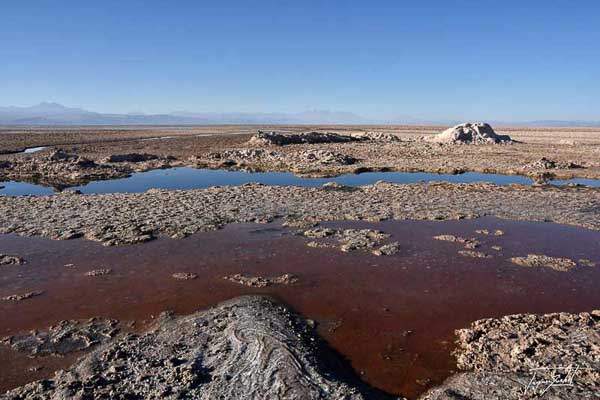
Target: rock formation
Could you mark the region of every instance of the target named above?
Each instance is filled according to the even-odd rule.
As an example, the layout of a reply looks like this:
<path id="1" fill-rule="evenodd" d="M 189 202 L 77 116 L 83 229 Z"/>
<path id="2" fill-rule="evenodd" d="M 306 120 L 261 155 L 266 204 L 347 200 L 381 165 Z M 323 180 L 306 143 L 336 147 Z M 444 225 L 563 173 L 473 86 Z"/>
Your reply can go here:
<path id="1" fill-rule="evenodd" d="M 488 123 L 463 123 L 448 129 L 437 135 L 427 139 L 428 141 L 440 143 L 459 144 L 488 144 L 509 143 L 513 140 L 507 135 L 498 135 Z"/>
<path id="2" fill-rule="evenodd" d="M 63 355 L 71 352 L 83 350 L 88 348 L 108 341 L 116 335 L 119 331 L 117 327 L 118 322 L 115 320 L 93 318 L 87 321 L 62 321 L 55 325 L 45 330 L 34 330 L 27 333 L 4 338 L 0 342 L 11 347 L 16 351 L 25 352 L 32 356 L 59 355 Z"/>
<path id="3" fill-rule="evenodd" d="M 251 138 L 249 142 L 250 144 L 265 145 L 273 145 L 280 146 L 294 144 L 334 143 L 342 143 L 369 140 L 364 137 L 354 137 L 327 132 L 309 132 L 285 134 L 274 132 L 260 132 Z"/>
<path id="4" fill-rule="evenodd" d="M 546 255 L 536 254 L 529 254 L 525 257 L 512 257 L 511 262 L 517 265 L 524 267 L 535 267 L 533 268 L 545 267 L 553 269 L 557 271 L 565 272 L 570 270 L 576 266 L 576 263 L 572 260 L 567 258 L 563 258 L 551 257 Z"/>
<path id="5" fill-rule="evenodd" d="M 21 265 L 26 263 L 25 259 L 19 256 L 13 255 L 1 254 L 0 252 L 0 266 L 9 265 Z"/>
<path id="6" fill-rule="evenodd" d="M 600 309 L 589 313 L 572 314 L 560 313 L 541 315 L 521 314 L 475 321 L 470 328 L 457 331 L 458 338 L 457 367 L 464 372 L 450 378 L 441 386 L 433 389 L 420 400 L 481 400 L 496 399 L 511 400 L 534 399 L 597 399 L 600 391 Z"/>
<path id="7" fill-rule="evenodd" d="M 575 169 L 582 168 L 582 166 L 576 163 L 571 161 L 563 162 L 559 162 L 542 157 L 542 158 L 524 166 L 522 169 L 527 170 L 533 170 L 556 169 Z"/>
<path id="8" fill-rule="evenodd" d="M 252 276 L 248 276 L 241 274 L 235 274 L 222 277 L 231 282 L 246 286 L 253 287 L 266 287 L 274 285 L 288 285 L 293 284 L 298 282 L 298 278 L 292 274 L 287 273 L 282 275 L 273 277 Z"/>
<path id="9" fill-rule="evenodd" d="M 316 336 L 303 319 L 286 308 L 265 297 L 252 296 L 236 298 L 207 311 L 181 317 L 162 315 L 155 328 L 141 335 L 126 334 L 99 348 L 82 359 L 67 371 L 59 371 L 52 379 L 35 382 L 8 392 L 2 399 L 130 398 L 197 399 L 346 399 L 350 400 L 390 398 L 364 386 L 342 361 Z"/>

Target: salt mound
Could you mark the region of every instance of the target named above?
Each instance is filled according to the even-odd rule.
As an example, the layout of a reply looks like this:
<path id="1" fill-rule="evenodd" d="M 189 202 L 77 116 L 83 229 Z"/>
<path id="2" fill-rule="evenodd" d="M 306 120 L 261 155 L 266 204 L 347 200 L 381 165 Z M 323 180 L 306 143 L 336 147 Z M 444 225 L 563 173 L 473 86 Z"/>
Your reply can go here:
<path id="1" fill-rule="evenodd" d="M 268 133 L 259 131 L 259 133 L 251 137 L 249 144 L 268 145 L 273 145 L 282 146 L 292 144 L 304 144 L 327 143 L 342 143 L 366 140 L 365 138 L 358 138 L 327 132 L 314 132 L 292 133 L 284 134 L 276 132 L 272 132 Z"/>
<path id="2" fill-rule="evenodd" d="M 488 144 L 507 143 L 512 142 L 511 138 L 507 135 L 498 135 L 488 123 L 464 123 L 448 129 L 437 135 L 426 140 L 439 143 L 466 144 Z"/>
<path id="3" fill-rule="evenodd" d="M 354 132 L 349 134 L 349 136 L 356 138 L 364 139 L 374 141 L 388 141 L 390 142 L 401 141 L 400 137 L 394 134 L 385 132 L 375 131 L 368 131 L 364 132 Z"/>

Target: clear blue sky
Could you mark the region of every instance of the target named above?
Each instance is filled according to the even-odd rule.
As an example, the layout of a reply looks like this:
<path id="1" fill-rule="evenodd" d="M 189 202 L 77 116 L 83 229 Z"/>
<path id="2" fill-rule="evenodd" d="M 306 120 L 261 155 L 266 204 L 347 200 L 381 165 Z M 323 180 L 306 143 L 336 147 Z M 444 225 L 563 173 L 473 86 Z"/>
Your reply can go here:
<path id="1" fill-rule="evenodd" d="M 534 119 L 600 119 L 600 0 L 456 1 L 357 1 L 203 1 L 199 0 L 157 1 L 100 1 L 22 0 L 3 2 L 0 11 L 0 105 L 29 105 L 43 101 L 53 101 L 103 112 L 236 111 L 290 112 L 319 109 L 352 111 L 367 116 L 402 115 L 430 118 L 529 120 Z"/>

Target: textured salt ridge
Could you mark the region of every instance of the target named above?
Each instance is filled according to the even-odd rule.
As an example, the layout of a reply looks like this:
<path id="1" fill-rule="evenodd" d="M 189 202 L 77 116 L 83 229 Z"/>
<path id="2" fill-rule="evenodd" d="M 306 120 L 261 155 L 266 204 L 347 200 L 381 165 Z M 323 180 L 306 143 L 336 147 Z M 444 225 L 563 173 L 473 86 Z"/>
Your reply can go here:
<path id="1" fill-rule="evenodd" d="M 182 317 L 163 316 L 154 329 L 140 336 L 130 334 L 103 346 L 85 357 L 67 371 L 60 371 L 51 379 L 32 383 L 7 393 L 2 399 L 130 398 L 260 399 L 280 398 L 293 399 L 387 399 L 392 398 L 363 385 L 340 357 L 335 354 L 308 328 L 303 319 L 286 308 L 268 298 L 256 296 L 246 296 L 234 299 L 209 310 Z"/>
<path id="2" fill-rule="evenodd" d="M 25 236 L 41 236 L 57 239 L 68 239 L 82 237 L 109 245 L 142 243 L 161 235 L 179 238 L 198 232 L 218 229 L 228 223 L 257 222 L 268 222 L 277 218 L 311 221 L 356 220 L 378 221 L 391 219 L 400 220 L 450 220 L 490 215 L 510 220 L 547 221 L 581 226 L 600 231 L 600 189 L 588 188 L 542 188 L 517 185 L 503 186 L 482 183 L 472 184 L 439 183 L 401 185 L 382 183 L 349 190 L 334 187 L 314 188 L 265 186 L 259 184 L 180 191 L 153 190 L 137 194 L 80 195 L 66 192 L 56 196 L 40 196 L 0 197 L 0 233 L 13 233 Z"/>

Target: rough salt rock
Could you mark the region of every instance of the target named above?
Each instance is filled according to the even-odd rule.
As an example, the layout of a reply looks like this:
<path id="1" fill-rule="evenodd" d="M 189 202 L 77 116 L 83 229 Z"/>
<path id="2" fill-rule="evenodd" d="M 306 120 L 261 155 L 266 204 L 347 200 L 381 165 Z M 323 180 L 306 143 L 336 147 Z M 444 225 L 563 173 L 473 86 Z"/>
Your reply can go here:
<path id="1" fill-rule="evenodd" d="M 8 399 L 123 399 L 127 398 L 154 399 L 264 399 L 313 399 L 352 400 L 390 398 L 364 384 L 339 357 L 314 332 L 301 317 L 280 304 L 266 297 L 244 296 L 221 304 L 209 310 L 179 317 L 166 315 L 158 319 L 155 327 L 140 335 L 124 335 L 103 345 L 81 359 L 65 371 L 58 372 L 51 378 L 35 382 L 12 390 L 5 395 Z"/>
<path id="2" fill-rule="evenodd" d="M 258 162 L 259 161 L 272 161 L 281 159 L 282 155 L 276 152 L 262 149 L 233 149 L 219 152 L 210 152 L 205 155 L 206 159 L 214 161 L 225 161 L 229 160 L 246 161 Z M 198 157 L 190 157 L 190 160 L 198 160 Z"/>
<path id="3" fill-rule="evenodd" d="M 79 156 L 75 154 L 68 153 L 61 149 L 59 149 L 46 156 L 45 159 L 46 161 L 51 162 L 67 163 L 83 168 L 92 168 L 98 165 L 92 160 Z"/>
<path id="4" fill-rule="evenodd" d="M 181 280 L 192 280 L 197 278 L 198 277 L 197 274 L 184 272 L 173 273 L 172 276 L 173 278 Z"/>
<path id="5" fill-rule="evenodd" d="M 110 269 L 95 269 L 97 270 L 92 270 L 85 273 L 85 276 L 103 276 L 112 273 L 112 270 Z"/>
<path id="6" fill-rule="evenodd" d="M 71 154 L 68 153 L 61 149 L 57 149 L 48 155 L 46 157 L 47 160 L 52 161 L 62 161 L 74 159 L 78 156 L 77 155 Z"/>
<path id="7" fill-rule="evenodd" d="M 62 150 L 58 150 L 46 156 L 42 157 L 30 157 L 20 158 L 14 161 L 9 168 L 3 171 L 8 179 L 20 181 L 26 181 L 51 186 L 60 189 L 71 186 L 82 185 L 91 181 L 97 180 L 127 177 L 131 172 L 131 167 L 120 165 L 97 164 L 92 160 Z"/>
<path id="8" fill-rule="evenodd" d="M 437 135 L 426 139 L 429 141 L 439 143 L 462 144 L 489 144 L 508 143 L 512 142 L 511 138 L 507 135 L 498 135 L 488 123 L 464 123 L 448 129 Z"/>
<path id="9" fill-rule="evenodd" d="M 286 227 L 304 229 L 311 228 L 317 226 L 320 220 L 311 217 L 303 218 L 289 217 L 283 222 L 282 226 Z"/>
<path id="10" fill-rule="evenodd" d="M 142 162 L 159 159 L 159 156 L 151 154 L 143 153 L 129 153 L 127 154 L 119 154 L 111 155 L 107 157 L 102 160 L 103 163 L 118 163 L 129 162 L 133 163 Z"/>
<path id="11" fill-rule="evenodd" d="M 582 168 L 582 166 L 576 163 L 571 161 L 565 162 L 557 162 L 543 157 L 538 160 L 526 165 L 521 168 L 527 170 L 532 170 L 555 169 L 575 169 Z"/>
<path id="12" fill-rule="evenodd" d="M 106 342 L 115 336 L 119 331 L 117 327 L 118 321 L 114 320 L 92 318 L 86 321 L 62 321 L 56 325 L 52 326 L 45 330 L 35 330 L 25 334 L 16 335 L 4 338 L 0 342 L 5 345 L 12 347 L 15 351 L 25 352 L 32 356 L 63 355 L 71 352 L 83 350 L 95 345 Z"/>
<path id="13" fill-rule="evenodd" d="M 25 259 L 21 257 L 13 255 L 0 254 L 0 266 L 9 265 L 21 265 L 26 263 Z"/>
<path id="14" fill-rule="evenodd" d="M 317 166 L 342 166 L 355 164 L 358 160 L 348 155 L 328 150 L 318 149 L 313 149 L 281 153 L 260 148 L 252 148 L 250 149 L 234 149 L 208 153 L 202 156 L 193 156 L 188 161 L 199 166 L 206 165 L 214 167 L 246 167 L 250 166 L 260 169 L 264 168 L 268 169 L 272 167 L 280 168 L 284 166 L 289 169 L 303 169 L 310 168 L 314 169 Z"/>
<path id="15" fill-rule="evenodd" d="M 553 269 L 557 271 L 565 272 L 570 270 L 576 266 L 576 263 L 572 260 L 567 258 L 563 258 L 551 257 L 546 255 L 528 254 L 527 257 L 514 257 L 510 259 L 512 263 L 524 267 L 547 267 Z"/>
<path id="16" fill-rule="evenodd" d="M 475 232 L 482 235 L 489 235 L 498 236 L 502 236 L 504 235 L 504 231 L 500 230 L 496 230 L 492 232 L 486 229 L 479 229 L 481 230 L 476 230 Z"/>
<path id="17" fill-rule="evenodd" d="M 462 243 L 466 249 L 473 249 L 479 247 L 481 243 L 477 239 L 473 238 L 464 238 L 459 236 L 444 234 L 446 235 L 440 235 L 433 237 L 436 240 L 452 242 L 457 243 Z"/>
<path id="18" fill-rule="evenodd" d="M 6 296 L 1 298 L 1 300 L 6 301 L 20 301 L 32 298 L 40 295 L 43 293 L 40 291 L 31 291 L 33 292 L 29 292 L 22 294 L 17 294 Z"/>
<path id="19" fill-rule="evenodd" d="M 578 262 L 579 265 L 587 267 L 596 267 L 597 263 L 588 259 L 579 259 Z"/>
<path id="20" fill-rule="evenodd" d="M 83 196 L 70 193 L 48 196 L 0 196 L 0 233 L 10 233 L 25 236 L 39 236 L 62 239 L 66 231 L 71 238 L 77 235 L 108 245 L 137 244 L 163 236 L 182 238 L 198 232 L 220 229 L 228 224 L 282 218 L 286 221 L 286 226 L 309 227 L 320 221 L 382 219 L 405 220 L 451 220 L 489 215 L 505 219 L 536 221 L 550 221 L 600 230 L 600 190 L 592 188 L 545 187 L 541 188 L 518 185 L 499 186 L 487 183 L 459 184 L 438 182 L 425 184 L 404 184 L 382 183 L 360 187 L 350 191 L 288 186 L 269 186 L 253 184 L 236 187 L 219 187 L 191 190 L 152 190 L 142 193 L 120 193 Z"/>
<path id="21" fill-rule="evenodd" d="M 511 400 L 534 399 L 595 399 L 600 391 L 600 371 L 598 363 L 600 359 L 600 309 L 587 313 L 575 314 L 561 313 L 541 315 L 523 314 L 506 316 L 498 319 L 487 319 L 476 321 L 469 328 L 457 330 L 457 367 L 464 372 L 453 376 L 442 385 L 431 390 L 422 396 L 420 400 L 448 400 L 453 399 L 473 400 L 502 399 Z M 574 379 L 572 385 L 529 385 L 533 380 L 553 382 L 556 374 L 568 374 L 569 367 Z"/>
<path id="22" fill-rule="evenodd" d="M 290 273 L 274 277 L 259 277 L 261 276 L 254 277 L 248 276 L 241 274 L 237 274 L 225 276 L 224 275 L 223 279 L 246 286 L 253 287 L 265 287 L 273 285 L 286 285 L 293 284 L 298 282 L 298 278 Z"/>
<path id="23" fill-rule="evenodd" d="M 399 252 L 400 248 L 400 246 L 398 242 L 394 242 L 384 245 L 377 249 L 372 251 L 372 254 L 376 256 L 384 256 L 393 255 Z"/>
<path id="24" fill-rule="evenodd" d="M 280 146 L 294 144 L 336 143 L 342 143 L 366 140 L 365 138 L 360 138 L 337 134 L 328 132 L 324 133 L 320 132 L 309 132 L 285 134 L 274 132 L 260 132 L 250 138 L 249 143 L 251 144 L 264 145 L 275 145 Z"/>
<path id="25" fill-rule="evenodd" d="M 432 237 L 436 240 L 463 243 L 469 240 L 458 236 L 447 234 L 443 234 L 445 235 L 439 235 Z"/>
<path id="26" fill-rule="evenodd" d="M 307 247 L 316 248 L 334 248 L 335 246 L 329 243 L 326 243 L 314 241 L 307 242 Z"/>
<path id="27" fill-rule="evenodd" d="M 303 235 L 308 238 L 323 238 L 335 235 L 338 232 L 335 230 L 330 228 L 326 228 L 318 227 L 316 228 L 307 230 L 303 232 Z"/>
<path id="28" fill-rule="evenodd" d="M 381 244 L 383 240 L 387 239 L 390 235 L 381 231 L 370 229 L 347 229 L 343 230 L 337 230 L 335 235 L 338 241 L 341 245 L 340 250 L 344 252 L 348 252 L 358 250 L 372 249 Z"/>
<path id="29" fill-rule="evenodd" d="M 470 250 L 461 250 L 457 253 L 466 257 L 479 258 L 488 259 L 493 258 L 493 256 L 482 252 Z"/>
<path id="30" fill-rule="evenodd" d="M 350 165 L 354 164 L 359 160 L 347 155 L 326 150 L 307 150 L 291 154 L 287 157 L 291 162 L 302 163 L 313 165 L 315 164 L 328 165 Z"/>
<path id="31" fill-rule="evenodd" d="M 401 141 L 401 138 L 397 135 L 390 133 L 374 131 L 368 131 L 364 132 L 354 132 L 349 134 L 349 136 L 357 138 L 366 139 L 374 141 L 391 141 L 389 142 Z"/>
<path id="32" fill-rule="evenodd" d="M 337 229 L 318 227 L 317 228 L 309 229 L 302 232 L 303 236 L 312 239 L 317 239 L 307 243 L 307 247 L 320 248 L 333 248 L 337 246 L 325 241 L 329 239 L 337 240 L 339 249 L 344 252 L 350 252 L 356 250 L 371 250 L 371 253 L 377 256 L 388 255 L 392 255 L 398 252 L 400 248 L 398 241 L 382 245 L 382 242 L 390 237 L 390 235 L 382 231 L 370 229 Z M 466 245 L 473 243 L 469 241 Z"/>

